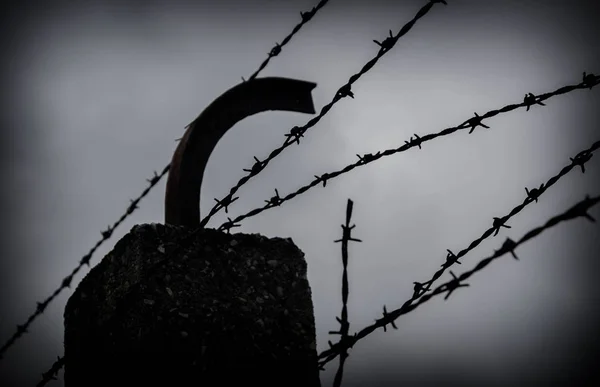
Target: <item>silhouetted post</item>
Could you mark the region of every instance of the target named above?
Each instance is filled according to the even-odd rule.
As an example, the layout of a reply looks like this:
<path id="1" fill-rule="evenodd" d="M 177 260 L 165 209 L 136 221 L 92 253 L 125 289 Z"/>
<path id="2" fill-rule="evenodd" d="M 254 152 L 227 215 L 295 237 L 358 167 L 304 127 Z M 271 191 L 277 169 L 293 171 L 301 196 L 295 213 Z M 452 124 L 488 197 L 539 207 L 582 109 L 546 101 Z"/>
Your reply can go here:
<path id="1" fill-rule="evenodd" d="M 310 287 L 306 277 L 307 267 L 304 255 L 290 239 L 268 238 L 255 234 L 229 234 L 209 229 L 202 229 L 188 241 L 189 228 L 154 224 L 135 226 L 115 247 L 81 282 L 67 303 L 65 311 L 65 387 L 162 385 L 167 386 L 227 386 L 233 383 L 262 386 L 320 386 L 317 364 L 315 326 Z"/>

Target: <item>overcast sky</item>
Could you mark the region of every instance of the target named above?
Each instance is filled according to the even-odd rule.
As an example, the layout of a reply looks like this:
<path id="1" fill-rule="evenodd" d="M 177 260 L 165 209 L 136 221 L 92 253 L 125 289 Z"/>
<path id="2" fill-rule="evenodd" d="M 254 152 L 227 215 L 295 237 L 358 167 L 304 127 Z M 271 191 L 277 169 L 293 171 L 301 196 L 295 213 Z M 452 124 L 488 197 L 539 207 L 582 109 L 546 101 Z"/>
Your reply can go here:
<path id="1" fill-rule="evenodd" d="M 2 247 L 0 337 L 1 346 L 63 279 L 146 186 L 148 178 L 168 164 L 185 126 L 219 95 L 255 71 L 275 42 L 280 42 L 300 20 L 299 11 L 309 11 L 318 1 L 221 1 L 79 2 L 80 7 L 23 6 L 11 14 L 4 60 L 3 200 L 5 229 Z M 305 252 L 313 295 L 319 352 L 326 349 L 341 309 L 341 259 L 339 243 L 347 198 L 354 200 L 353 235 L 364 242 L 351 245 L 349 269 L 351 333 L 380 319 L 383 306 L 394 310 L 412 295 L 412 281 L 427 281 L 445 260 L 446 248 L 458 253 L 526 197 L 525 187 L 536 187 L 558 173 L 578 153 L 600 138 L 600 88 L 554 97 L 526 113 L 524 108 L 484 121 L 491 129 L 463 130 L 353 170 L 282 205 L 243 221 L 239 232 L 289 237 Z M 356 98 L 343 98 L 297 145 L 290 147 L 239 191 L 240 199 L 229 208 L 229 217 L 263 205 L 276 189 L 283 196 L 310 182 L 314 176 L 340 169 L 362 154 L 399 147 L 415 133 L 421 136 L 455 126 L 473 116 L 521 101 L 526 93 L 540 94 L 581 82 L 582 71 L 600 73 L 598 6 L 596 1 L 486 1 L 448 0 L 448 6 L 437 5 L 352 88 Z M 599 353 L 600 345 L 592 329 L 598 322 L 597 260 L 600 246 L 600 227 L 580 219 L 554 227 L 517 250 L 520 262 L 505 256 L 477 274 L 445 303 L 441 297 L 397 320 L 398 330 L 378 331 L 356 344 L 346 364 L 344 387 L 413 381 L 407 385 L 449 385 L 454 380 L 485 386 L 530 386 L 553 380 L 567 386 L 591 368 L 587 362 Z M 372 40 L 380 41 L 412 19 L 426 1 L 331 1 L 292 40 L 259 76 L 280 76 L 317 82 L 313 95 L 317 111 L 380 49 Z M 201 214 L 206 215 L 217 197 L 221 199 L 253 163 L 253 155 L 263 160 L 293 126 L 306 124 L 311 115 L 269 111 L 245 119 L 228 132 L 213 152 L 203 180 Z M 587 162 L 585 175 L 575 169 L 508 222 L 510 226 L 469 253 L 452 270 L 458 275 L 501 246 L 506 237 L 515 239 L 589 195 L 600 195 L 600 155 Z M 66 289 L 0 361 L 0 376 L 24 386 L 35 384 L 63 351 L 63 309 L 72 290 Z M 135 224 L 163 222 L 165 177 L 96 253 L 90 262 L 95 266 Z M 337 360 L 320 375 L 324 386 L 331 385 Z M 208 225 L 215 228 L 227 220 L 222 210 Z M 62 373 L 50 386 L 62 386 Z M 89 268 L 74 277 L 77 284 Z M 452 279 L 448 272 L 436 284 Z M 589 212 L 600 221 L 599 209 Z"/>

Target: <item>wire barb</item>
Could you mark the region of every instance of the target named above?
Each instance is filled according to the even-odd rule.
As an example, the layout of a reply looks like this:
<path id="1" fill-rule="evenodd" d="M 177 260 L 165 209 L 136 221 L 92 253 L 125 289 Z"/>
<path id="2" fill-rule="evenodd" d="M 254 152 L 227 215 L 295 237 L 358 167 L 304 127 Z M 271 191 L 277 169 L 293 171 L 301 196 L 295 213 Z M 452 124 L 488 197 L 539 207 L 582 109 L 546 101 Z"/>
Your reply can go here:
<path id="1" fill-rule="evenodd" d="M 515 260 L 519 260 L 519 259 L 514 250 L 517 246 L 517 243 L 512 240 L 513 239 L 507 238 L 503 244 L 500 251 L 504 251 L 509 252 Z"/>
<path id="2" fill-rule="evenodd" d="M 274 47 L 271 50 L 268 55 L 270 57 L 278 56 L 281 51 L 281 47 L 277 42 Z"/>
<path id="3" fill-rule="evenodd" d="M 542 102 L 537 100 L 537 97 L 533 94 L 531 93 L 527 93 L 524 98 L 524 102 L 523 102 L 526 106 L 526 111 L 529 111 L 530 107 L 534 104 L 538 104 L 542 106 L 547 106 Z"/>
<path id="4" fill-rule="evenodd" d="M 365 164 L 371 162 L 375 160 L 380 157 L 380 152 L 378 152 L 374 155 L 370 153 L 366 154 L 362 155 L 364 156 L 357 155 L 359 154 L 355 155 L 359 158 L 359 162 L 363 164 Z"/>
<path id="5" fill-rule="evenodd" d="M 584 70 L 583 75 L 583 82 L 582 80 L 583 85 L 591 90 L 594 86 L 600 83 L 600 76 L 597 76 L 591 73 L 587 74 Z"/>
<path id="6" fill-rule="evenodd" d="M 348 83 L 340 88 L 336 94 L 337 97 L 341 98 L 348 97 L 348 96 L 354 99 L 354 95 L 352 91 L 351 90 L 351 84 Z"/>
<path id="7" fill-rule="evenodd" d="M 156 171 L 153 171 L 153 177 L 149 179 L 146 179 L 146 181 L 150 183 L 151 187 L 152 186 L 156 185 L 162 176 L 158 175 Z"/>
<path id="8" fill-rule="evenodd" d="M 326 185 L 328 178 L 330 178 L 329 174 L 326 173 L 320 176 L 315 175 L 313 176 L 317 179 L 315 180 L 317 183 L 322 181 L 323 183 L 323 187 L 326 187 Z"/>
<path id="9" fill-rule="evenodd" d="M 224 208 L 226 213 L 228 213 L 228 206 L 230 205 L 238 199 L 239 197 L 232 198 L 232 197 L 233 196 L 229 195 L 224 198 L 225 199 L 220 200 L 216 198 L 214 198 L 214 199 L 221 208 Z"/>
<path id="10" fill-rule="evenodd" d="M 290 133 L 284 135 L 287 137 L 286 141 L 286 145 L 289 139 L 291 142 L 295 142 L 299 145 L 300 141 L 300 137 L 304 137 L 304 132 L 305 132 L 307 128 L 297 127 L 299 126 L 294 126 L 290 131 Z"/>
<path id="11" fill-rule="evenodd" d="M 538 202 L 538 198 L 544 190 L 544 184 L 542 183 L 539 188 L 534 188 L 530 190 L 529 191 L 527 187 L 525 187 L 526 194 L 527 192 L 527 196 L 526 200 Z"/>
<path id="12" fill-rule="evenodd" d="M 570 158 L 570 161 L 571 159 L 573 165 L 577 165 L 580 166 L 582 173 L 585 173 L 585 163 L 590 160 L 593 155 L 592 154 L 592 153 L 586 150 L 579 153 L 574 157 L 576 158 Z"/>
<path id="13" fill-rule="evenodd" d="M 427 283 L 416 282 L 416 281 L 412 283 L 414 284 L 413 291 L 413 298 L 415 299 L 419 297 L 423 294 L 431 289 L 425 288 L 427 285 Z"/>
<path id="14" fill-rule="evenodd" d="M 389 36 L 385 38 L 386 39 L 381 42 L 377 41 L 378 40 L 373 40 L 380 48 L 380 53 L 384 53 L 388 51 L 393 47 L 397 40 L 397 39 L 393 34 L 392 30 L 389 30 Z"/>
<path id="15" fill-rule="evenodd" d="M 265 201 L 268 205 L 274 206 L 278 206 L 281 202 L 282 201 L 281 197 L 280 197 L 277 189 L 275 189 L 275 191 L 276 195 Z"/>
<path id="16" fill-rule="evenodd" d="M 445 291 L 447 291 L 447 295 L 444 298 L 444 300 L 447 300 L 453 292 L 457 289 L 461 287 L 467 287 L 471 285 L 467 284 L 461 284 L 459 278 L 456 277 L 454 273 L 450 270 L 449 272 L 453 278 L 453 280 L 445 284 Z"/>
<path id="17" fill-rule="evenodd" d="M 446 260 L 442 265 L 443 268 L 446 268 L 450 266 L 455 263 L 459 264 L 463 264 L 457 260 L 460 258 L 454 254 L 450 249 L 447 249 L 448 255 L 447 253 Z"/>
<path id="18" fill-rule="evenodd" d="M 375 320 L 378 323 L 382 323 L 382 326 L 384 330 L 384 332 L 388 332 L 386 327 L 389 323 L 396 331 L 398 328 L 395 323 L 390 317 L 390 313 L 388 313 L 388 312 L 385 305 L 383 307 L 383 317 Z"/>
<path id="19" fill-rule="evenodd" d="M 421 145 L 422 141 L 420 137 L 415 133 L 415 135 L 414 133 L 415 139 L 412 138 L 412 135 L 409 139 L 409 141 L 405 141 L 405 144 L 412 147 L 413 146 L 418 146 L 419 149 L 422 149 Z"/>
<path id="20" fill-rule="evenodd" d="M 105 239 L 109 239 L 112 235 L 113 230 L 109 225 L 108 228 L 104 231 L 101 232 L 102 237 Z"/>
<path id="21" fill-rule="evenodd" d="M 507 219 L 508 218 L 502 218 L 494 217 L 493 220 L 493 227 L 495 230 L 493 236 L 496 236 L 498 233 L 501 227 L 507 228 L 511 228 L 512 227 L 504 224 Z"/>
<path id="22" fill-rule="evenodd" d="M 255 162 L 251 168 L 252 169 L 243 169 L 243 171 L 248 172 L 252 174 L 258 174 L 264 167 L 264 163 L 261 161 L 255 156 L 254 155 Z"/>
<path id="23" fill-rule="evenodd" d="M 231 220 L 232 219 L 228 217 L 228 222 L 226 222 L 218 229 L 220 230 L 224 229 L 227 233 L 228 234 L 230 234 L 230 230 L 233 228 L 238 227 L 240 227 L 240 225 Z"/>
<path id="24" fill-rule="evenodd" d="M 480 117 L 476 112 L 474 113 L 475 117 L 471 118 L 463 123 L 461 126 L 466 125 L 472 128 L 469 132 L 470 135 L 478 125 L 479 126 L 486 128 L 490 128 L 491 127 L 487 126 L 481 122 L 484 117 Z"/>

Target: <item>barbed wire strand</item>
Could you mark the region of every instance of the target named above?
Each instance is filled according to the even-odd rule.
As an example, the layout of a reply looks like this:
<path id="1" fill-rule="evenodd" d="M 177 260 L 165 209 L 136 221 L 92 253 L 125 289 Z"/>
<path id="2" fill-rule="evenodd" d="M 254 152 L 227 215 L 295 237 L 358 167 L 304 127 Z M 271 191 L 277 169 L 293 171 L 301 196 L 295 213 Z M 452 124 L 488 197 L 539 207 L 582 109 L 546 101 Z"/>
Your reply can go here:
<path id="1" fill-rule="evenodd" d="M 343 98 L 348 97 L 354 98 L 354 94 L 351 90 L 351 86 L 374 66 L 379 60 L 383 56 L 395 45 L 398 39 L 410 31 L 416 22 L 421 18 L 427 14 L 434 4 L 439 3 L 447 4 L 445 1 L 435 0 L 431 0 L 424 6 L 423 6 L 409 22 L 405 24 L 395 36 L 389 30 L 389 35 L 381 42 L 373 40 L 380 48 L 376 56 L 366 63 L 359 72 L 351 76 L 346 84 L 340 87 L 330 102 L 322 107 L 320 113 L 307 122 L 304 126 L 300 127 L 294 126 L 290 131 L 290 133 L 285 135 L 286 139 L 280 147 L 272 151 L 266 159 L 261 161 L 254 156 L 255 161 L 252 167 L 247 169 L 242 169 L 248 174 L 241 178 L 235 186 L 231 188 L 229 194 L 220 200 L 215 198 L 216 203 L 207 216 L 202 219 L 200 223 L 201 228 L 207 224 L 211 217 L 223 208 L 228 207 L 232 202 L 236 200 L 233 196 L 241 187 L 253 177 L 259 174 L 268 164 L 272 160 L 295 142 L 299 144 L 301 138 L 307 130 L 316 125 L 330 110 L 337 102 Z"/>
<path id="2" fill-rule="evenodd" d="M 347 271 L 348 259 L 348 244 L 350 241 L 359 242 L 363 242 L 359 239 L 353 238 L 351 234 L 352 231 L 355 227 L 355 225 L 350 226 L 351 216 L 352 218 L 353 201 L 348 198 L 346 212 L 346 224 L 341 225 L 343 233 L 342 238 L 334 241 L 334 243 L 342 242 L 341 248 L 343 272 L 342 275 L 342 307 L 341 316 L 336 318 L 336 319 L 340 325 L 339 331 L 330 331 L 329 334 L 334 335 L 340 335 L 340 342 L 344 342 L 348 339 L 348 335 L 350 324 L 348 318 L 347 304 L 349 293 L 348 275 Z M 340 359 L 339 366 L 334 379 L 333 387 L 340 387 L 341 385 L 345 361 L 349 355 L 347 351 L 342 350 L 340 353 Z"/>
<path id="3" fill-rule="evenodd" d="M 35 312 L 29 316 L 25 323 L 21 325 L 17 325 L 17 330 L 0 349 L 0 361 L 5 353 L 24 333 L 28 333 L 28 329 L 30 325 L 37 317 L 43 313 L 48 305 L 66 288 L 70 288 L 73 278 L 81 269 L 85 265 L 90 266 L 90 261 L 93 253 L 98 249 L 101 244 L 112 236 L 113 230 L 125 220 L 125 218 L 135 210 L 140 200 L 147 195 L 152 187 L 157 184 L 160 177 L 165 174 L 168 168 L 165 168 L 159 176 L 154 171 L 154 177 L 148 180 L 150 184 L 137 199 L 129 201 L 131 202 L 125 213 L 110 227 L 106 230 L 101 232 L 102 237 L 79 262 L 72 272 L 63 279 L 60 286 L 48 297 L 43 302 L 37 302 L 37 306 Z"/>
<path id="4" fill-rule="evenodd" d="M 50 369 L 42 374 L 42 380 L 35 386 L 40 387 L 46 385 L 49 381 L 53 380 L 57 380 L 57 376 L 58 372 L 64 365 L 65 361 L 65 356 L 61 357 L 59 356 Z"/>
<path id="5" fill-rule="evenodd" d="M 571 163 L 562 168 L 559 172 L 537 188 L 529 189 L 525 188 L 527 195 L 523 202 L 515 207 L 506 215 L 500 218 L 495 216 L 491 227 L 484 232 L 481 236 L 470 243 L 468 247 L 455 254 L 449 248 L 445 261 L 437 272 L 427 282 L 414 282 L 414 288 L 412 297 L 405 302 L 400 309 L 407 308 L 416 300 L 425 294 L 436 280 L 441 277 L 444 272 L 456 263 L 461 264 L 458 260 L 476 247 L 483 241 L 492 235 L 496 236 L 501 228 L 510 228 L 505 222 L 511 218 L 533 202 L 537 202 L 540 196 L 550 187 L 574 168 L 579 166 L 584 174 L 585 170 L 584 164 L 592 158 L 592 152 L 600 148 L 600 139 L 587 149 L 580 152 L 573 158 L 570 158 Z M 385 325 L 373 325 L 371 330 L 367 331 L 363 330 L 364 334 L 359 334 L 342 344 L 338 343 L 319 354 L 318 359 L 327 359 L 320 363 L 321 366 L 336 357 L 340 353 L 338 351 L 347 349 L 348 344 L 351 348 L 354 343 L 376 329 L 377 327 L 383 326 L 386 331 Z M 389 315 L 384 305 L 384 318 Z M 397 329 L 396 325 L 392 326 Z"/>
<path id="6" fill-rule="evenodd" d="M 67 276 L 63 280 L 61 284 L 51 295 L 41 302 L 37 302 L 37 306 L 35 312 L 26 319 L 25 323 L 18 325 L 16 331 L 0 348 L 0 360 L 2 360 L 5 353 L 23 334 L 27 333 L 30 325 L 65 288 L 70 287 L 73 278 L 81 269 L 85 265 L 90 266 L 89 263 L 94 252 L 107 240 L 111 237 L 114 230 L 130 215 L 138 208 L 138 204 L 162 178 L 166 175 L 170 168 L 170 163 L 165 166 L 160 174 L 154 171 L 154 175 L 151 179 L 147 179 L 149 185 L 136 199 L 130 200 L 130 204 L 120 218 L 105 230 L 101 232 L 102 237 L 80 261 L 78 266 Z M 300 28 L 314 17 L 318 10 L 322 8 L 330 0 L 321 0 L 314 8 L 307 12 L 301 12 L 302 20 L 284 40 L 281 44 L 277 45 L 277 50 L 272 49 L 269 53 L 268 57 L 252 75 L 251 79 L 255 78 L 259 72 L 265 68 L 272 57 L 279 55 L 282 49 L 300 29 Z"/>
<path id="7" fill-rule="evenodd" d="M 447 293 L 445 299 L 446 301 L 453 291 L 460 287 L 467 287 L 470 285 L 461 283 L 490 264 L 494 260 L 509 252 L 515 260 L 519 259 L 514 251 L 517 247 L 542 233 L 544 231 L 562 222 L 580 217 L 584 217 L 592 223 L 596 222 L 594 218 L 586 212 L 600 201 L 600 196 L 590 198 L 587 194 L 585 199 L 579 202 L 561 214 L 551 218 L 543 225 L 533 229 L 528 232 L 520 239 L 516 242 L 509 238 L 507 238 L 499 250 L 495 250 L 494 254 L 482 260 L 472 269 L 463 273 L 457 277 L 450 271 L 453 279 L 439 286 L 430 293 L 418 299 L 415 304 L 405 303 L 399 308 L 390 312 L 384 313 L 384 317 L 376 320 L 376 322 L 370 326 L 364 328 L 353 336 L 350 337 L 350 342 L 335 345 L 329 350 L 323 352 L 318 358 L 326 357 L 326 359 L 320 363 L 321 367 L 326 363 L 336 357 L 331 355 L 336 351 L 343 350 L 347 350 L 346 346 L 350 344 L 350 349 L 358 341 L 367 336 L 378 328 L 383 327 L 385 331 L 386 324 L 393 324 L 396 319 L 402 315 L 409 313 L 439 294 Z"/>
<path id="8" fill-rule="evenodd" d="M 281 43 L 276 43 L 274 47 L 270 50 L 267 57 L 261 64 L 257 70 L 250 76 L 248 80 L 255 79 L 260 72 L 267 66 L 271 58 L 277 56 L 281 51 L 281 50 L 292 38 L 302 27 L 305 24 L 312 19 L 321 8 L 327 4 L 329 0 L 321 0 L 318 4 L 309 11 L 300 13 L 302 20 L 300 23 L 295 26 L 289 35 L 285 37 Z M 242 81 L 246 81 L 243 77 Z"/>
<path id="9" fill-rule="evenodd" d="M 442 130 L 440 132 L 421 136 L 414 134 L 415 138 L 411 136 L 405 144 L 397 148 L 392 148 L 372 154 L 357 155 L 359 159 L 356 163 L 350 164 L 339 170 L 316 176 L 314 180 L 302 187 L 284 197 L 276 196 L 264 201 L 267 203 L 262 207 L 259 207 L 239 216 L 234 219 L 228 218 L 228 221 L 220 225 L 218 230 L 228 230 L 234 227 L 239 227 L 239 222 L 249 217 L 251 217 L 271 208 L 279 206 L 297 196 L 322 183 L 325 188 L 327 182 L 360 166 L 364 166 L 381 158 L 405 151 L 416 146 L 420 149 L 423 143 L 445 135 L 449 135 L 459 130 L 470 128 L 469 135 L 478 126 L 489 128 L 481 122 L 483 119 L 490 118 L 502 113 L 506 113 L 522 107 L 526 107 L 528 112 L 531 106 L 535 104 L 546 106 L 542 102 L 554 96 L 565 94 L 572 91 L 586 88 L 590 89 L 594 86 L 600 83 L 600 77 L 592 74 L 586 74 L 584 71 L 584 79 L 581 83 L 562 87 L 554 91 L 535 96 L 531 93 L 526 94 L 524 102 L 516 104 L 512 104 L 496 110 L 492 110 L 481 116 L 477 114 L 460 125 Z"/>

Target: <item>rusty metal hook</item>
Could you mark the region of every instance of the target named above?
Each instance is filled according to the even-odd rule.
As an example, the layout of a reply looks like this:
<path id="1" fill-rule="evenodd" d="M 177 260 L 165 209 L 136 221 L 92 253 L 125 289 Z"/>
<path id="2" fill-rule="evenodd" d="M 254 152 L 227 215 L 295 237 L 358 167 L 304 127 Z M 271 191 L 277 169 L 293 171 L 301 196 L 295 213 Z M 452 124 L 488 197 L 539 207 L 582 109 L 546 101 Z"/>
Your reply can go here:
<path id="1" fill-rule="evenodd" d="M 297 112 L 311 114 L 315 113 L 311 92 L 316 87 L 316 83 L 280 77 L 269 77 L 249 80 L 235 86 L 224 93 L 211 103 L 187 128 L 176 149 L 171 162 L 166 188 L 165 203 L 165 223 L 195 228 L 200 226 L 200 190 L 204 172 L 210 155 L 221 137 L 240 120 L 257 113 L 272 110 Z"/>

